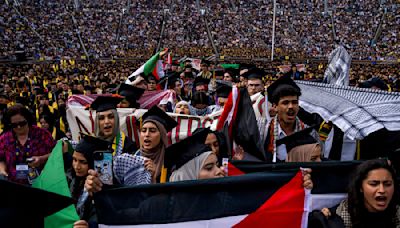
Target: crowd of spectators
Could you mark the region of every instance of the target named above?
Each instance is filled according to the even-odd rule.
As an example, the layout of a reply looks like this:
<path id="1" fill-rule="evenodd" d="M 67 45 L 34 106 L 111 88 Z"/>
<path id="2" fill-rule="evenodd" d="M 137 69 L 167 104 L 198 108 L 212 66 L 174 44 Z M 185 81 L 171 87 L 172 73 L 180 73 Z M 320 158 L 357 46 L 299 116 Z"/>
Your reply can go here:
<path id="1" fill-rule="evenodd" d="M 86 54 L 93 58 L 148 58 L 156 49 L 158 44 L 171 49 L 176 56 L 189 55 L 195 57 L 214 55 L 215 47 L 221 56 L 269 58 L 272 46 L 273 8 L 273 0 L 242 1 L 238 0 L 210 1 L 198 1 L 176 0 L 165 1 L 151 0 L 129 1 L 118 0 L 86 1 L 69 1 L 65 0 L 47 1 L 22 0 L 14 2 L 2 0 L 0 4 L 0 37 L 1 43 L 0 56 L 8 58 L 18 50 L 24 50 L 28 56 L 36 59 L 62 57 L 80 58 Z M 380 1 L 376 0 L 358 1 L 328 1 L 326 13 L 324 1 L 306 0 L 284 0 L 277 2 L 276 15 L 275 52 L 277 56 L 288 56 L 300 58 L 326 58 L 332 49 L 335 41 L 343 42 L 354 59 L 367 60 L 393 60 L 399 57 L 395 50 L 399 48 L 399 3 L 395 1 Z M 380 36 L 374 39 L 378 31 Z"/>

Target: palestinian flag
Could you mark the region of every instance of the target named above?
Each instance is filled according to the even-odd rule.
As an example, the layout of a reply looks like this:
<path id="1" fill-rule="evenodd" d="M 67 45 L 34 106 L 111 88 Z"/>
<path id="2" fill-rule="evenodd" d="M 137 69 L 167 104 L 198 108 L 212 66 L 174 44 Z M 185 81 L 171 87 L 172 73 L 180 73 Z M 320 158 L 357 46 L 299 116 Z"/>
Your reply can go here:
<path id="1" fill-rule="evenodd" d="M 113 189 L 103 191 L 95 194 L 96 213 L 100 227 L 111 227 L 125 225 L 124 227 L 136 226 L 141 227 L 306 227 L 308 215 L 312 210 L 335 206 L 347 196 L 342 192 L 333 191 L 322 185 L 316 185 L 312 192 L 305 190 L 302 186 L 302 175 L 295 166 L 288 169 L 249 174 L 240 176 L 193 181 L 188 181 Z M 337 169 L 319 169 L 320 175 L 316 175 L 313 169 L 312 178 L 315 183 L 321 183 L 315 178 L 326 178 L 325 174 L 334 173 Z"/>
<path id="2" fill-rule="evenodd" d="M 162 56 L 166 54 L 168 51 L 167 47 L 165 50 L 159 52 L 150 58 L 146 63 L 141 66 L 134 72 L 129 76 L 125 83 L 127 84 L 131 84 L 131 83 L 136 77 L 137 76 L 143 73 L 146 76 L 152 74 L 158 81 L 165 76 L 163 69 L 163 67 Z"/>

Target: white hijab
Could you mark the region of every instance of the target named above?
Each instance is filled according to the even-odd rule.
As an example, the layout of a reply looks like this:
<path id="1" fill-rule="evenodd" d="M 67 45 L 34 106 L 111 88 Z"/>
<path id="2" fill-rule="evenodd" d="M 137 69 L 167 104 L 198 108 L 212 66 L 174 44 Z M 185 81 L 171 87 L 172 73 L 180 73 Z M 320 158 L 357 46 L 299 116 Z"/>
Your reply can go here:
<path id="1" fill-rule="evenodd" d="M 170 178 L 170 182 L 180 181 L 189 180 L 197 180 L 199 176 L 201 170 L 206 160 L 211 153 L 212 155 L 212 151 L 208 151 L 210 152 L 205 152 L 194 158 L 186 163 L 181 167 L 173 172 Z"/>

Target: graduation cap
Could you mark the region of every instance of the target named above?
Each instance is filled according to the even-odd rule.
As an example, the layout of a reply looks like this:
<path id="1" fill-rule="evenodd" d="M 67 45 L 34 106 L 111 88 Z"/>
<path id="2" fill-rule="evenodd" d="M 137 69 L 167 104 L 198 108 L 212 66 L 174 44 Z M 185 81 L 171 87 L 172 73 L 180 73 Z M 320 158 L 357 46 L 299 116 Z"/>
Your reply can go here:
<path id="1" fill-rule="evenodd" d="M 92 91 L 93 90 L 92 86 L 88 85 L 86 85 L 85 87 L 84 85 L 84 90 L 87 91 Z"/>
<path id="2" fill-rule="evenodd" d="M 195 78 L 193 83 L 194 87 L 202 85 L 208 85 L 210 81 L 210 79 L 207 79 L 200 76 L 199 76 Z"/>
<path id="3" fill-rule="evenodd" d="M 388 88 L 384 81 L 377 77 L 373 77 L 368 80 L 364 82 L 360 83 L 359 87 L 362 88 L 369 88 L 376 87 L 382 90 L 388 90 Z"/>
<path id="4" fill-rule="evenodd" d="M 123 100 L 123 98 L 119 96 L 114 96 L 114 95 L 112 96 L 99 96 L 94 100 L 90 106 L 91 109 L 96 110 L 96 112 L 101 112 L 113 109 L 116 109 L 118 104 Z"/>
<path id="5" fill-rule="evenodd" d="M 153 80 L 157 82 L 158 81 L 156 77 L 153 75 L 151 74 L 147 76 L 146 81 L 149 82 L 151 80 Z"/>
<path id="6" fill-rule="evenodd" d="M 184 77 L 187 78 L 191 78 L 189 79 L 194 78 L 193 72 L 184 72 Z"/>
<path id="7" fill-rule="evenodd" d="M 123 96 L 130 104 L 130 107 L 136 108 L 140 106 L 137 102 L 143 94 L 145 91 L 145 89 L 140 88 L 130 85 L 124 83 L 120 85 L 118 91 L 119 95 Z"/>
<path id="8" fill-rule="evenodd" d="M 224 69 L 215 69 L 214 72 L 215 76 L 218 77 L 223 77 L 225 72 Z"/>
<path id="9" fill-rule="evenodd" d="M 23 96 L 17 96 L 15 99 L 15 103 L 18 103 L 23 105 L 26 106 L 29 104 L 29 101 L 27 97 Z"/>
<path id="10" fill-rule="evenodd" d="M 82 137 L 78 144 L 76 145 L 75 150 L 77 152 L 82 153 L 87 160 L 90 168 L 94 168 L 93 159 L 93 153 L 94 151 L 105 150 L 110 150 L 111 146 L 110 142 L 91 136 L 90 135 L 82 134 L 81 137 Z"/>
<path id="11" fill-rule="evenodd" d="M 204 144 L 207 137 L 209 131 L 205 130 L 200 130 L 192 135 L 177 143 L 173 144 L 166 149 L 165 155 L 165 159 L 164 163 L 165 167 L 169 169 L 174 168 L 174 170 L 177 170 L 189 161 L 196 157 L 205 152 L 212 151 L 210 147 L 209 147 Z"/>
<path id="12" fill-rule="evenodd" d="M 210 65 L 210 61 L 209 61 L 205 59 L 204 59 L 202 60 L 201 61 L 201 65 L 204 65 L 209 66 Z"/>
<path id="13" fill-rule="evenodd" d="M 217 80 L 217 84 L 216 91 L 217 97 L 221 97 L 226 98 L 228 97 L 232 90 L 232 86 L 231 86 L 226 83 L 218 82 Z"/>
<path id="14" fill-rule="evenodd" d="M 206 92 L 202 92 L 202 91 L 200 92 L 195 92 L 192 97 L 191 101 L 191 105 L 194 106 L 198 105 L 199 104 L 204 104 L 209 105 L 209 103 L 210 101 L 208 96 Z"/>
<path id="15" fill-rule="evenodd" d="M 267 88 L 268 98 L 268 100 L 272 103 L 276 103 L 279 101 L 279 97 L 276 96 L 283 90 L 290 89 L 298 91 L 298 94 L 301 95 L 301 90 L 299 86 L 287 75 L 283 76 L 282 76 L 279 78 Z"/>
<path id="16" fill-rule="evenodd" d="M 23 88 L 26 84 L 25 85 L 25 81 L 18 81 L 17 85 L 19 88 Z"/>
<path id="17" fill-rule="evenodd" d="M 177 122 L 172 118 L 169 116 L 162 110 L 155 105 L 154 106 L 150 108 L 147 112 L 143 114 L 142 118 L 143 124 L 145 121 L 149 121 L 154 120 L 162 124 L 165 128 L 168 133 L 170 131 L 177 126 Z"/>
<path id="18" fill-rule="evenodd" d="M 244 72 L 243 77 L 247 78 L 249 80 L 254 79 L 258 79 L 262 80 L 262 79 L 266 74 L 267 73 L 263 70 L 259 68 L 251 68 L 253 69 L 249 69 L 245 74 Z"/>
<path id="19" fill-rule="evenodd" d="M 35 90 L 37 95 L 44 95 L 45 93 L 43 88 L 39 87 L 35 87 L 34 90 Z"/>
<path id="20" fill-rule="evenodd" d="M 117 93 L 117 86 L 119 85 L 115 84 L 109 84 L 108 86 L 107 84 L 106 91 L 110 93 L 115 94 Z"/>
<path id="21" fill-rule="evenodd" d="M 2 92 L 1 94 L 0 92 L 0 98 L 3 98 L 7 100 L 10 100 L 10 98 L 6 93 Z"/>
<path id="22" fill-rule="evenodd" d="M 280 145 L 285 144 L 287 152 L 289 152 L 294 148 L 298 146 L 317 143 L 316 139 L 310 135 L 312 130 L 313 130 L 313 127 L 310 127 L 303 130 L 296 132 L 291 135 L 285 137 L 281 139 L 276 141 L 277 146 Z"/>
<path id="23" fill-rule="evenodd" d="M 74 203 L 72 199 L 58 194 L 27 186 L 18 184 L 3 180 L 0 180 L 0 193 L 2 196 L 0 211 L 0 221 L 1 227 L 44 227 L 44 218 Z"/>
<path id="24" fill-rule="evenodd" d="M 168 79 L 167 83 L 168 87 L 174 87 L 176 82 L 180 80 L 179 74 L 175 72 L 171 72 L 166 76 L 168 77 L 167 81 Z"/>

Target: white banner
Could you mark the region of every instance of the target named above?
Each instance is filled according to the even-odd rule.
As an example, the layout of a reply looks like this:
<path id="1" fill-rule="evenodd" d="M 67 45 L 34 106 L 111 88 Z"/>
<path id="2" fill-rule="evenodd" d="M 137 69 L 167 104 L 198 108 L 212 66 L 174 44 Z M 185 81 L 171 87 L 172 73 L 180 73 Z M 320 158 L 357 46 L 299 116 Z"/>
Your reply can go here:
<path id="1" fill-rule="evenodd" d="M 222 110 L 214 114 L 203 117 L 177 114 L 171 113 L 166 113 L 178 121 L 178 126 L 168 133 L 169 143 L 172 144 L 180 141 L 188 136 L 199 127 L 204 128 L 210 128 L 211 130 L 215 130 L 217 125 L 218 119 L 222 112 Z M 72 134 L 73 140 L 79 140 L 80 133 L 94 134 L 94 124 L 96 115 L 95 111 L 91 111 L 87 110 L 83 107 L 78 107 L 70 106 L 67 110 L 67 120 Z M 134 141 L 138 143 L 138 136 L 140 125 L 140 118 L 147 110 L 142 109 L 123 108 L 117 109 L 120 120 L 120 127 L 123 132 Z"/>

